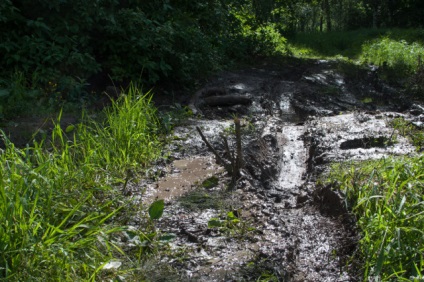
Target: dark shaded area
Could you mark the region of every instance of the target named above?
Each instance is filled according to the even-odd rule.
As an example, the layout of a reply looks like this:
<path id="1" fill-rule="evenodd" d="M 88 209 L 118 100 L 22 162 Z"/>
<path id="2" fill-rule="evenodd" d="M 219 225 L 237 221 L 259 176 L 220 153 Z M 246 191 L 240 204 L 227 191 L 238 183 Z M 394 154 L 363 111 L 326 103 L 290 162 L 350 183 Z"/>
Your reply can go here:
<path id="1" fill-rule="evenodd" d="M 394 142 L 386 137 L 385 136 L 382 136 L 378 137 L 366 137 L 359 139 L 348 140 L 340 144 L 340 149 L 344 150 L 351 149 L 362 148 L 367 149 L 377 147 L 381 147 L 381 148 L 389 146 L 393 144 Z"/>

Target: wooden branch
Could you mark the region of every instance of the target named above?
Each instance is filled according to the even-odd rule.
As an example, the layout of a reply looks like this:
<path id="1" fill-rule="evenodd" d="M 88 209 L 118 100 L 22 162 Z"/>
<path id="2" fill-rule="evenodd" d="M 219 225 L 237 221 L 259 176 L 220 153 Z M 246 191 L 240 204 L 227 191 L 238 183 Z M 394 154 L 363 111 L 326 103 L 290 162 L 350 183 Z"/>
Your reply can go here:
<path id="1" fill-rule="evenodd" d="M 208 141 L 202 132 L 200 128 L 196 126 L 196 129 L 199 133 L 202 139 L 205 143 L 209 149 L 216 157 L 217 163 L 222 165 L 230 172 L 228 169 L 229 166 L 225 161 L 212 146 Z"/>
<path id="2" fill-rule="evenodd" d="M 231 165 L 232 171 L 229 173 L 233 175 L 236 170 L 235 163 L 235 161 L 234 154 L 230 151 L 227 138 L 223 135 L 221 135 L 221 136 L 223 140 L 225 150 L 229 157 Z"/>
<path id="3" fill-rule="evenodd" d="M 239 118 L 234 118 L 236 139 L 236 152 L 235 154 L 231 152 L 229 147 L 227 138 L 221 134 L 221 137 L 223 140 L 225 150 L 228 155 L 228 157 L 230 164 L 219 155 L 219 154 L 208 141 L 199 127 L 196 127 L 196 129 L 205 143 L 209 150 L 215 155 L 217 163 L 223 165 L 227 171 L 232 177 L 232 182 L 234 185 L 241 174 L 240 171 L 244 166 L 242 151 L 241 136 L 241 127 Z"/>
<path id="4" fill-rule="evenodd" d="M 243 157 L 242 153 L 241 134 L 241 130 L 240 119 L 236 118 L 234 118 L 235 127 L 236 141 L 236 160 L 237 170 L 239 174 L 239 170 L 244 167 Z"/>

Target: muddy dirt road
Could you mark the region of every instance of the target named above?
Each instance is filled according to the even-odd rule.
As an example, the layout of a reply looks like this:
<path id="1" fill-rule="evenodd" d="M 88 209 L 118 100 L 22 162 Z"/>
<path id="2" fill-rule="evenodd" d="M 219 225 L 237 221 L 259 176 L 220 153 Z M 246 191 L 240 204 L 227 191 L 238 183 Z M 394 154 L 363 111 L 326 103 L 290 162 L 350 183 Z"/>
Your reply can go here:
<path id="1" fill-rule="evenodd" d="M 349 263 L 349 258 L 355 251 L 358 238 L 354 221 L 345 209 L 342 195 L 328 187 L 316 187 L 316 179 L 327 170 L 331 162 L 379 158 L 389 155 L 413 154 L 416 149 L 405 139 L 397 134 L 388 124 L 391 119 L 401 116 L 416 122 L 424 117 L 424 108 L 403 98 L 397 89 L 384 84 L 378 78 L 378 71 L 371 69 L 345 69 L 336 61 L 310 61 L 306 63 L 266 64 L 260 67 L 221 73 L 196 93 L 190 105 L 197 116 L 174 130 L 174 140 L 170 145 L 171 157 L 174 161 L 164 168 L 165 176 L 156 181 L 132 187 L 134 195 L 141 195 L 146 202 L 161 197 L 168 203 L 164 217 L 159 223 L 160 230 L 178 235 L 171 245 L 173 252 L 161 261 L 182 270 L 178 279 L 193 281 L 260 281 L 318 281 L 359 281 L 360 270 Z M 195 128 L 199 126 L 211 144 L 224 156 L 225 150 L 221 135 L 226 135 L 230 142 L 230 146 L 234 151 L 233 120 L 234 115 L 242 120 L 242 146 L 245 165 L 234 187 L 228 188 L 231 178 L 221 166 L 215 164 L 215 157 L 206 147 Z M 214 218 L 220 222 L 221 228 L 208 226 L 208 222 Z M 171 254 L 184 253 L 183 257 Z"/>

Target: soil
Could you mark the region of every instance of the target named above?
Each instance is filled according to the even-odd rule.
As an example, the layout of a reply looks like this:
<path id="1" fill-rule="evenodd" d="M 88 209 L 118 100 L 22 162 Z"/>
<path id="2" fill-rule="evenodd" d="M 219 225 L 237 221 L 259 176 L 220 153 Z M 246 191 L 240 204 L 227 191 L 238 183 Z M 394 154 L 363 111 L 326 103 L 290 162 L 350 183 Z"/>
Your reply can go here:
<path id="1" fill-rule="evenodd" d="M 171 255 L 161 259 L 163 263 L 172 265 L 189 281 L 361 281 L 360 265 L 351 259 L 357 249 L 357 243 L 360 238 L 355 226 L 355 219 L 346 208 L 343 195 L 331 187 L 317 185 L 317 179 L 325 173 L 333 162 L 380 158 L 390 155 L 414 154 L 416 150 L 409 141 L 396 133 L 389 125 L 390 120 L 400 116 L 417 123 L 424 118 L 424 108 L 404 97 L 401 91 L 380 81 L 375 67 L 347 69 L 340 62 L 323 60 L 280 64 L 266 63 L 259 67 L 224 72 L 212 78 L 196 93 L 189 104 L 196 115 L 174 130 L 174 141 L 169 146 L 172 162 L 166 167 L 161 167 L 164 176 L 156 181 L 145 181 L 131 187 L 133 194 L 148 203 L 157 198 L 164 198 L 167 204 L 164 216 L 158 223 L 160 231 L 176 234 L 176 238 L 171 244 L 172 253 L 185 253 L 184 257 Z M 230 159 L 224 145 L 222 135 L 229 140 L 231 154 L 235 154 L 236 149 L 233 120 L 236 115 L 242 122 L 242 142 L 244 165 L 236 182 L 231 184 L 233 176 L 226 172 L 224 167 L 216 164 L 214 154 L 210 152 L 196 131 L 196 127 L 200 128 L 207 139 L 223 158 Z M 210 219 L 221 220 L 221 229 L 207 224 Z M 212 186 L 203 185 L 211 176 L 219 180 Z M 237 223 L 232 222 L 228 212 L 236 215 Z"/>

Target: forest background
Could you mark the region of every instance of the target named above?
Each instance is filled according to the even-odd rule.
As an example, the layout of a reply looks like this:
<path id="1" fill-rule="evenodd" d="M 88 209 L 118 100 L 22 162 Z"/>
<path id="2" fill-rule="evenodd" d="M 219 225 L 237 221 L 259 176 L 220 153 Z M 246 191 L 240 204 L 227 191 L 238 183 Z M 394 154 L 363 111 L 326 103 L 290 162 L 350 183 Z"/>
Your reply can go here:
<path id="1" fill-rule="evenodd" d="M 410 43 L 423 37 L 421 31 L 391 30 L 395 28 L 420 28 L 424 23 L 424 2 L 416 0 L 387 1 L 377 0 L 300 0 L 207 0 L 199 1 L 171 0 L 119 1 L 115 0 L 73 1 L 60 0 L 16 1 L 6 0 L 0 2 L 0 103 L 0 117 L 12 117 L 28 111 L 35 102 L 47 108 L 68 102 L 94 98 L 91 92 L 102 91 L 102 84 L 128 85 L 131 80 L 148 89 L 155 85 L 171 84 L 175 86 L 192 87 L 194 83 L 206 75 L 235 63 L 250 60 L 258 56 L 268 56 L 277 54 L 302 56 L 306 54 L 345 55 L 351 58 L 358 58 L 366 41 L 387 36 Z M 340 32 L 362 29 L 353 34 Z"/>

